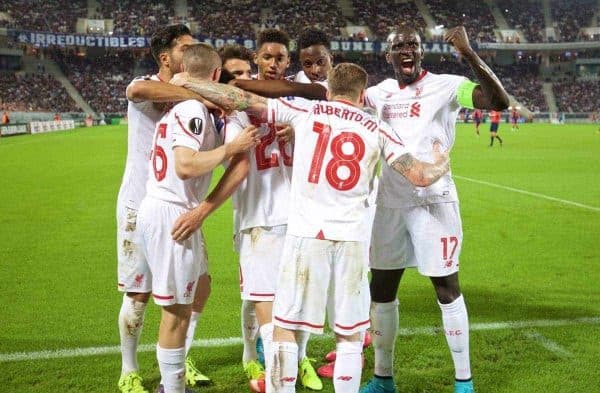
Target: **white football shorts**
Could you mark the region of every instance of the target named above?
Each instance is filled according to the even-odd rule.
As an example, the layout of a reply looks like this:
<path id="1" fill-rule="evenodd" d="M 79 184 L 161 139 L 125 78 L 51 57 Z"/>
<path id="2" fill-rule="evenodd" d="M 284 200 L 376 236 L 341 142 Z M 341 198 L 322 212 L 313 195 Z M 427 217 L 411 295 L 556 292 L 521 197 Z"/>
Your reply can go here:
<path id="1" fill-rule="evenodd" d="M 327 311 L 330 327 L 339 335 L 350 335 L 363 331 L 370 327 L 369 315 L 370 299 L 366 254 L 366 243 L 360 242 L 320 240 L 287 235 L 283 251 L 277 289 L 273 309 L 273 320 L 275 325 L 292 330 L 302 330 L 321 335 L 324 327 L 325 315 Z"/>
<path id="2" fill-rule="evenodd" d="M 240 292 L 243 300 L 272 302 L 274 298 L 281 257 L 286 233 L 287 225 L 281 225 L 272 227 L 255 227 L 241 231 L 235 236 L 236 248 L 239 252 L 240 282 Z"/>
<path id="3" fill-rule="evenodd" d="M 117 235 L 118 289 L 123 292 L 144 293 L 149 293 L 152 289 L 152 276 L 147 261 L 140 244 L 141 238 L 137 226 L 137 210 L 127 207 L 120 201 L 118 201 L 117 208 Z"/>
<path id="4" fill-rule="evenodd" d="M 177 304 L 192 304 L 199 276 L 208 272 L 208 263 L 204 239 L 201 230 L 196 231 L 186 240 L 182 242 L 177 242 L 172 239 L 171 232 L 174 223 L 179 216 L 189 210 L 175 204 L 169 203 L 147 196 L 141 203 L 138 215 L 138 223 L 144 251 L 152 274 L 152 293 L 155 303 L 162 306 Z"/>
<path id="5" fill-rule="evenodd" d="M 459 271 L 459 259 L 462 243 L 463 234 L 458 202 L 449 202 L 404 208 L 388 208 L 378 205 L 376 211 L 371 240 L 370 263 L 371 268 L 381 270 L 391 270 L 417 267 L 420 274 L 430 277 L 444 277 Z"/>

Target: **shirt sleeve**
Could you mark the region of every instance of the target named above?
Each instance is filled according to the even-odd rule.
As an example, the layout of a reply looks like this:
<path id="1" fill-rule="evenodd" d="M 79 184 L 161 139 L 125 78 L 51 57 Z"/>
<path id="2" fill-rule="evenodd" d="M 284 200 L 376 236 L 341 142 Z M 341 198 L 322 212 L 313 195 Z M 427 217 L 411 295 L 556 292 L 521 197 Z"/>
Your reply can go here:
<path id="1" fill-rule="evenodd" d="M 384 159 L 390 166 L 396 159 L 405 154 L 409 152 L 405 145 L 401 138 L 396 134 L 390 126 L 383 122 L 380 122 L 378 131 L 379 133 L 379 138 L 380 146 Z"/>
<path id="2" fill-rule="evenodd" d="M 193 100 L 189 100 L 176 105 L 172 110 L 173 147 L 180 146 L 199 151 L 202 146 L 207 127 L 207 122 L 212 121 L 205 107 L 200 102 Z"/>
<path id="3" fill-rule="evenodd" d="M 376 103 L 377 97 L 377 86 L 373 86 L 367 89 L 366 88 L 365 101 L 365 106 L 371 108 L 376 109 L 377 107 L 377 101 Z"/>
<path id="4" fill-rule="evenodd" d="M 228 143 L 235 139 L 241 132 L 245 128 L 250 125 L 249 120 L 247 116 L 244 112 L 237 112 L 231 115 L 230 115 L 225 118 L 224 135 L 224 142 Z"/>
<path id="5" fill-rule="evenodd" d="M 269 99 L 268 102 L 268 108 L 267 121 L 270 123 L 285 123 L 295 125 L 301 118 L 309 113 L 309 109 L 314 103 L 314 101 L 299 99 L 292 97 L 287 98 Z"/>

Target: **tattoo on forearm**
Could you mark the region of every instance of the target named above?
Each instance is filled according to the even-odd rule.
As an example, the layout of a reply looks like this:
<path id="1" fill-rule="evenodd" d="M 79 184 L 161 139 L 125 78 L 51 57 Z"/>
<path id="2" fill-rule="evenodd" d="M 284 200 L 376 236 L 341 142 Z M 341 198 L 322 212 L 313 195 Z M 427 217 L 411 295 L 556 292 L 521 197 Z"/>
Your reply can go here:
<path id="1" fill-rule="evenodd" d="M 404 175 L 409 171 L 414 168 L 415 164 L 415 158 L 411 154 L 407 153 L 401 156 L 392 162 L 391 166 L 400 173 Z"/>
<path id="2" fill-rule="evenodd" d="M 233 86 L 206 81 L 194 81 L 186 84 L 186 87 L 189 88 L 213 103 L 228 110 L 245 110 L 256 103 L 266 103 L 266 99 L 249 92 L 245 91 Z"/>

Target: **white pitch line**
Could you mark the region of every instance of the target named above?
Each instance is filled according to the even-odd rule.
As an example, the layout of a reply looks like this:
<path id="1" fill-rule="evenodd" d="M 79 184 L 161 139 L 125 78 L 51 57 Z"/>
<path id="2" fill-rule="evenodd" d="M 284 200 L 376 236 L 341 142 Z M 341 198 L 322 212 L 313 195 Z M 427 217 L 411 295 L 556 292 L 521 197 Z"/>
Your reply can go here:
<path id="1" fill-rule="evenodd" d="M 105 346 L 103 347 L 94 347 L 50 350 L 30 352 L 0 353 L 0 362 L 9 362 L 29 360 L 56 359 L 61 358 L 90 356 L 114 354 L 120 353 L 120 346 Z M 528 328 L 537 327 L 553 327 L 596 324 L 600 324 L 600 317 L 585 317 L 583 318 L 551 320 L 511 321 L 505 322 L 483 323 L 475 323 L 470 325 L 470 331 L 479 331 Z M 222 347 L 242 344 L 242 339 L 239 337 L 195 340 L 192 346 L 207 347 Z M 426 327 L 408 328 L 400 329 L 398 334 L 402 336 L 425 335 L 435 335 L 441 332 L 441 327 Z M 138 352 L 148 352 L 155 351 L 157 344 L 145 344 L 139 346 Z M 315 339 L 323 339 L 331 337 L 330 335 L 314 336 Z"/>
<path id="2" fill-rule="evenodd" d="M 470 178 L 453 174 L 453 177 L 471 182 L 485 185 L 510 191 L 540 198 L 548 200 L 578 207 L 583 208 L 588 210 L 600 212 L 600 207 L 591 206 L 580 203 L 558 198 L 542 194 L 519 189 L 498 184 L 475 179 Z"/>
<path id="3" fill-rule="evenodd" d="M 549 339 L 541 334 L 537 332 L 533 331 L 534 332 L 529 332 L 525 334 L 526 337 L 535 341 L 551 352 L 560 357 L 573 357 L 572 353 L 563 348 L 555 342 Z"/>

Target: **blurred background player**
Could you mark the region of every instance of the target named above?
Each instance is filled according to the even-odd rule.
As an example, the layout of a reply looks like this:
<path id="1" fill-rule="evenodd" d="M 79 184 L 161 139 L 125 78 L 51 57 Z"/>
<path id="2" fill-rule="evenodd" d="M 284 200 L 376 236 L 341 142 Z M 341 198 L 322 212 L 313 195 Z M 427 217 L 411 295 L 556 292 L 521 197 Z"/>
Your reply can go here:
<path id="1" fill-rule="evenodd" d="M 187 47 L 195 42 L 188 28 L 183 25 L 173 25 L 158 30 L 151 38 L 151 52 L 159 67 L 158 74 L 134 79 L 127 88 L 128 110 L 128 144 L 126 164 L 117 202 L 117 245 L 118 267 L 118 290 L 125 292 L 118 319 L 122 364 L 121 376 L 118 383 L 119 390 L 124 393 L 145 393 L 137 359 L 137 349 L 143 325 L 145 308 L 152 290 L 149 267 L 138 242 L 137 215 L 139 205 L 146 193 L 146 184 L 148 177 L 147 163 L 152 147 L 152 138 L 156 124 L 163 114 L 164 103 L 202 98 L 189 90 L 163 82 L 170 80 L 175 73 L 181 71 L 183 52 Z M 209 379 L 198 371 L 191 361 L 186 362 L 188 383 L 193 384 Z M 209 294 L 199 291 L 196 309 L 201 308 Z M 190 337 L 193 337 L 193 328 L 190 324 Z"/>
<path id="2" fill-rule="evenodd" d="M 503 143 L 502 139 L 497 135 L 501 119 L 501 113 L 502 112 L 493 110 L 491 111 L 490 112 L 490 143 L 489 147 L 493 147 L 494 141 L 494 139 L 498 139 L 501 147 Z"/>
<path id="3" fill-rule="evenodd" d="M 195 208 L 204 197 L 209 187 L 213 169 L 223 161 L 254 146 L 258 140 L 255 130 L 246 130 L 231 142 L 223 144 L 206 106 L 196 100 L 187 100 L 176 105 L 161 118 L 156 128 L 152 152 L 148 166 L 149 176 L 146 195 L 140 204 L 139 215 L 139 224 L 143 242 L 143 247 L 152 275 L 153 299 L 162 309 L 157 349 L 157 357 L 162 379 L 159 393 L 183 393 L 185 389 L 185 365 L 187 333 L 195 295 L 201 284 L 199 278 L 207 272 L 207 254 L 202 232 L 195 231 L 187 240 L 180 242 L 173 239 L 169 230 L 180 215 Z M 183 70 L 193 77 L 198 79 L 219 80 L 221 61 L 215 49 L 206 44 L 189 45 L 183 55 Z"/>
<path id="4" fill-rule="evenodd" d="M 512 107 L 514 108 L 510 108 L 511 131 L 517 131 L 519 128 L 518 123 L 520 115 L 519 112 L 516 107 Z"/>
<path id="5" fill-rule="evenodd" d="M 473 112 L 473 121 L 474 123 L 477 136 L 481 136 L 480 135 L 479 127 L 482 121 L 483 117 L 483 111 L 480 109 L 475 108 Z"/>
<path id="6" fill-rule="evenodd" d="M 224 75 L 227 75 L 227 79 L 242 79 L 247 80 L 251 79 L 252 71 L 251 64 L 252 58 L 252 52 L 243 46 L 238 44 L 227 44 L 217 50 L 223 62 L 221 80 L 223 83 Z"/>
<path id="7" fill-rule="evenodd" d="M 397 293 L 405 267 L 417 267 L 420 274 L 429 277 L 434 287 L 441 312 L 444 330 L 455 368 L 455 393 L 473 393 L 473 387 L 469 356 L 469 328 L 467 310 L 460 290 L 458 276 L 459 257 L 462 241 L 462 231 L 457 192 L 450 172 L 429 188 L 416 188 L 383 165 L 378 193 L 377 204 L 371 242 L 371 329 L 378 332 L 373 338 L 375 353 L 374 377 L 361 389 L 361 393 L 395 393 L 393 362 L 395 343 L 399 322 Z M 412 27 L 400 26 L 388 37 L 387 61 L 393 66 L 396 79 L 388 79 L 367 90 L 366 102 L 375 108 L 382 120 L 387 121 L 419 160 L 428 157 L 428 146 L 431 140 L 438 140 L 445 150 L 450 151 L 454 143 L 456 118 L 461 107 L 502 110 L 508 106 L 508 96 L 498 79 L 470 46 L 464 26 L 447 29 L 445 38 L 470 65 L 481 84 L 476 84 L 461 76 L 432 74 L 421 68 L 424 53 L 420 36 Z"/>

